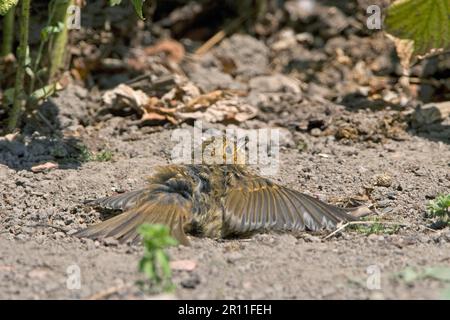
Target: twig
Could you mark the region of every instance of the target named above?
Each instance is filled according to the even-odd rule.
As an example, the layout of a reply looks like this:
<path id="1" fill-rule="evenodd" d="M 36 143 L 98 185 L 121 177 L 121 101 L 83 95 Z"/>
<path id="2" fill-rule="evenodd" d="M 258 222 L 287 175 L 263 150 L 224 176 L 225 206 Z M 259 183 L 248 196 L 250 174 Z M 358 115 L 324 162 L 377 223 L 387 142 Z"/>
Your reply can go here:
<path id="1" fill-rule="evenodd" d="M 21 3 L 20 13 L 21 11 L 20 20 L 20 38 L 19 47 L 17 51 L 18 55 L 18 64 L 16 74 L 14 90 L 14 100 L 12 109 L 10 111 L 7 127 L 7 132 L 13 132 L 16 128 L 19 121 L 23 106 L 24 101 L 23 97 L 23 86 L 25 75 L 25 69 L 27 53 L 28 44 L 29 28 L 30 6 L 30 0 L 22 0 Z"/>
<path id="2" fill-rule="evenodd" d="M 36 115 L 50 128 L 52 132 L 55 132 L 56 130 L 52 124 L 50 122 L 40 111 L 36 110 Z"/>
<path id="3" fill-rule="evenodd" d="M 25 226 L 32 227 L 44 227 L 53 228 L 62 232 L 66 234 L 70 230 L 67 230 L 61 227 L 45 223 L 36 223 L 38 224 L 27 225 Z"/>
<path id="4" fill-rule="evenodd" d="M 215 34 L 215 35 L 205 42 L 202 46 L 198 48 L 195 52 L 196 55 L 202 55 L 209 51 L 210 49 L 220 42 L 225 38 L 227 34 L 224 30 L 220 30 L 220 31 Z"/>
<path id="5" fill-rule="evenodd" d="M 246 17 L 241 16 L 230 23 L 230 25 L 216 33 L 215 35 L 208 40 L 200 47 L 195 51 L 195 55 L 201 56 L 207 52 L 212 48 L 219 43 L 236 28 L 248 18 Z"/>
<path id="6" fill-rule="evenodd" d="M 11 53 L 12 53 L 13 42 L 14 38 L 14 28 L 15 12 L 16 6 L 12 6 L 6 14 L 3 19 L 3 39 L 1 52 L 0 56 L 6 56 Z"/>
<path id="7" fill-rule="evenodd" d="M 48 39 L 44 41 L 45 40 L 41 39 L 37 54 L 33 64 L 32 69 L 34 75 L 35 76 L 31 78 L 29 86 L 29 94 L 31 94 L 34 90 L 35 82 L 38 70 L 42 56 L 44 48 L 45 45 Z M 55 12 L 54 0 L 51 0 L 48 5 L 49 9 L 49 15 L 46 26 L 50 26 Z"/>
<path id="8" fill-rule="evenodd" d="M 125 84 L 129 85 L 134 83 L 137 82 L 148 79 L 149 80 L 151 81 L 151 74 L 147 73 L 143 73 L 145 74 L 140 75 L 125 82 Z"/>
<path id="9" fill-rule="evenodd" d="M 115 293 L 119 292 L 121 290 L 132 286 L 134 284 L 132 283 L 125 283 L 127 284 L 123 284 L 111 287 L 96 293 L 88 297 L 87 300 L 99 300 L 104 299 L 110 296 Z"/>
<path id="10" fill-rule="evenodd" d="M 450 50 L 436 50 L 436 51 L 423 56 L 419 57 L 418 58 L 415 62 L 410 65 L 410 69 L 411 68 L 415 66 L 421 62 L 428 59 L 441 55 L 445 55 L 450 53 Z"/>
<path id="11" fill-rule="evenodd" d="M 341 231 L 347 227 L 351 225 L 369 224 L 375 224 L 377 223 L 387 225 L 406 226 L 414 226 L 411 224 L 407 224 L 395 222 L 385 221 L 387 222 L 377 221 L 351 221 L 353 222 L 348 222 L 341 226 L 331 233 L 325 237 L 324 236 L 323 240 L 327 240 L 328 239 L 334 235 Z"/>

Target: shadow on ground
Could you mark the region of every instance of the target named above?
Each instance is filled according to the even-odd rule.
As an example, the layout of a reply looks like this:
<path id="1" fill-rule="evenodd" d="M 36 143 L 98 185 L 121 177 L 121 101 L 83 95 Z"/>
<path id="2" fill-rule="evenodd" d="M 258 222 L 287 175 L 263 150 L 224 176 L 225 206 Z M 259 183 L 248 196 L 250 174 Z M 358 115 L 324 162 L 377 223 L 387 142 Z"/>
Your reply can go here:
<path id="1" fill-rule="evenodd" d="M 59 98 L 51 99 L 40 106 L 35 115 L 24 120 L 20 134 L 0 137 L 0 164 L 5 165 L 14 170 L 31 170 L 32 167 L 47 162 L 54 162 L 58 163 L 60 169 L 70 169 L 79 167 L 85 160 L 86 154 L 86 149 L 78 138 L 64 135 L 62 128 L 67 127 L 67 123 L 63 124 L 59 106 L 56 102 Z"/>

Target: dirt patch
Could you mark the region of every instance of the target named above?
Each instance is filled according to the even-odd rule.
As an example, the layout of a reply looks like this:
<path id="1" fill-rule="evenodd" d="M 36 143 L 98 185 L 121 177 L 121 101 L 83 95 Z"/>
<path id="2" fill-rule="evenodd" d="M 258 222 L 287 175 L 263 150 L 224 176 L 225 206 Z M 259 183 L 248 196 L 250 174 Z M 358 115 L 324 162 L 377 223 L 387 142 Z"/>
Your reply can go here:
<path id="1" fill-rule="evenodd" d="M 199 59 L 187 58 L 178 66 L 168 64 L 163 55 L 136 60 L 148 42 L 149 31 L 141 30 L 132 50 L 124 50 L 124 43 L 110 43 L 111 54 L 123 62 L 119 69 L 105 69 L 105 60 L 88 71 L 96 75 L 83 81 L 79 79 L 40 107 L 41 118 L 29 119 L 19 136 L 0 137 L 0 299 L 81 298 L 147 298 L 134 283 L 143 276 L 137 272 L 137 263 L 142 254 L 141 246 L 122 245 L 112 240 L 94 241 L 72 237 L 73 232 L 106 218 L 98 212 L 82 205 L 87 200 L 141 187 L 156 165 L 169 164 L 172 145 L 171 134 L 176 127 L 168 123 L 144 123 L 133 110 L 106 110 L 101 101 L 102 89 L 110 89 L 137 76 L 136 65 L 152 75 L 130 85 L 158 98 L 176 86 L 179 78 L 185 76 L 205 93 L 218 89 L 229 90 L 259 110 L 256 117 L 242 123 L 204 123 L 204 129 L 281 127 L 280 171 L 272 179 L 284 185 L 340 205 L 358 201 L 371 205 L 376 213 L 369 218 L 391 222 L 392 228 L 366 229 L 348 228 L 328 239 L 325 234 L 260 234 L 251 238 L 220 241 L 191 237 L 192 246 L 170 248 L 171 260 L 188 260 L 197 262 L 193 270 L 174 270 L 175 298 L 198 299 L 328 299 L 406 299 L 439 298 L 447 283 L 426 278 L 408 284 L 396 274 L 409 267 L 450 266 L 450 230 L 433 230 L 425 216 L 427 201 L 450 190 L 450 152 L 449 119 L 420 128 L 411 126 L 415 108 L 426 101 L 447 98 L 444 81 L 435 86 L 417 85 L 416 96 L 408 97 L 397 82 L 400 73 L 393 47 L 381 33 L 369 32 L 363 28 L 363 14 L 352 15 L 359 7 L 357 1 L 335 2 L 318 1 L 320 5 L 306 16 L 296 14 L 295 1 L 289 1 L 276 28 L 258 37 L 240 34 L 230 36 Z M 439 79 L 449 71 L 441 57 L 419 64 L 413 71 L 413 76 Z M 104 48 L 92 39 L 92 35 L 84 29 L 77 37 L 86 40 L 74 54 L 76 59 L 92 58 Z M 381 286 L 373 291 L 366 285 L 373 269 L 380 272 Z M 58 163 L 58 169 L 34 173 L 30 167 L 50 161 Z M 81 288 L 70 289 L 70 276 L 74 270 L 81 273 Z M 126 33 L 126 23 L 118 21 L 117 35 Z M 186 122 L 180 127 L 191 128 L 192 123 Z"/>
<path id="2" fill-rule="evenodd" d="M 250 239 L 232 240 L 220 242 L 209 239 L 192 238 L 192 247 L 171 248 L 170 253 L 172 260 L 188 259 L 198 262 L 194 271 L 175 271 L 174 281 L 177 285 L 176 297 L 185 298 L 437 298 L 444 284 L 437 281 L 423 280 L 411 287 L 393 275 L 408 266 L 448 265 L 450 235 L 447 229 L 440 231 L 429 231 L 424 215 L 426 202 L 440 193 L 448 192 L 450 185 L 449 163 L 450 149 L 448 145 L 407 134 L 402 141 L 387 140 L 385 144 L 369 141 L 337 140 L 333 135 L 315 136 L 294 130 L 286 146 L 282 147 L 280 173 L 272 179 L 301 191 L 310 193 L 336 203 L 371 192 L 367 202 L 374 205 L 380 218 L 404 225 L 394 234 L 367 235 L 349 230 L 329 240 L 323 240 L 324 235 L 258 235 Z M 145 177 L 153 172 L 153 166 L 169 163 L 170 130 L 147 134 L 131 125 L 123 126 L 123 119 L 112 118 L 96 129 L 87 126 L 80 139 L 92 145 L 101 144 L 113 152 L 113 160 L 106 162 L 88 161 L 75 168 L 67 167 L 39 173 L 11 168 L 4 164 L 0 165 L 0 174 L 3 182 L 0 187 L 1 249 L 0 268 L 1 298 L 85 298 L 113 287 L 119 288 L 107 298 L 139 298 L 144 296 L 132 283 L 140 277 L 137 271 L 137 262 L 141 254 L 141 248 L 120 245 L 113 241 L 96 242 L 89 240 L 72 238 L 70 234 L 101 219 L 100 214 L 83 206 L 84 200 L 141 187 L 145 182 Z M 67 268 L 72 265 L 80 266 L 83 285 L 80 290 L 67 290 Z M 372 265 L 379 266 L 382 276 L 381 290 L 368 290 L 366 286 L 367 268 Z M 389 184 L 377 184 L 377 175 L 389 175 Z M 384 113 L 371 114 L 383 118 Z"/>

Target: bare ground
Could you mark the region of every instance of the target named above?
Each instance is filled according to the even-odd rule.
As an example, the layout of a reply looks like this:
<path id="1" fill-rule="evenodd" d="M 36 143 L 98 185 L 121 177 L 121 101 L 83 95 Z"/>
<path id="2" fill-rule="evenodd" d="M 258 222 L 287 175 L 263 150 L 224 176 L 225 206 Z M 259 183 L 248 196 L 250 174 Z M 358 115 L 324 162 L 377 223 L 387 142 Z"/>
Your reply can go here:
<path id="1" fill-rule="evenodd" d="M 321 152 L 299 151 L 295 148 L 284 147 L 281 151 L 281 171 L 275 179 L 295 189 L 325 197 L 330 200 L 354 196 L 364 187 L 372 187 L 371 198 L 382 219 L 404 224 L 395 234 L 368 235 L 354 231 L 346 231 L 325 241 L 323 234 L 316 235 L 262 234 L 252 238 L 222 241 L 193 238 L 191 247 L 170 248 L 171 260 L 194 260 L 198 266 L 192 271 L 175 271 L 174 281 L 177 286 L 175 297 L 194 299 L 245 298 L 281 299 L 308 298 L 395 298 L 438 298 L 446 284 L 435 280 L 422 280 L 409 285 L 394 275 L 406 267 L 448 266 L 450 262 L 450 234 L 448 229 L 433 231 L 426 228 L 429 222 L 424 219 L 426 199 L 447 191 L 450 187 L 449 163 L 450 151 L 448 145 L 409 135 L 406 141 L 378 144 L 369 148 L 363 143 L 346 146 L 326 137 L 304 136 L 305 142 L 313 148 L 320 148 Z M 140 277 L 137 271 L 137 262 L 141 254 L 141 248 L 118 244 L 113 241 L 97 242 L 70 237 L 70 233 L 99 219 L 99 214 L 82 206 L 83 201 L 122 190 L 129 190 L 143 185 L 153 166 L 167 163 L 160 151 L 170 143 L 170 130 L 149 134 L 142 134 L 131 141 L 106 135 L 110 128 L 98 130 L 97 137 L 108 138 L 106 144 L 109 150 L 119 150 L 110 162 L 87 162 L 76 168 L 57 169 L 44 173 L 35 173 L 25 170 L 13 170 L 4 165 L 0 165 L 1 185 L 0 298 L 87 298 L 99 293 L 102 298 L 127 297 L 136 298 L 145 297 L 133 283 Z M 67 268 L 74 264 L 80 266 L 82 283 L 81 290 L 67 290 Z M 367 267 L 377 265 L 381 271 L 381 290 L 369 290 L 366 285 Z M 388 174 L 392 179 L 391 187 L 374 186 L 376 174 Z"/>
<path id="2" fill-rule="evenodd" d="M 196 262 L 194 270 L 174 270 L 175 293 L 169 298 L 206 299 L 260 298 L 265 299 L 424 299 L 439 298 L 449 284 L 444 281 L 426 278 L 408 282 L 397 275 L 407 267 L 421 269 L 437 266 L 450 267 L 450 229 L 431 229 L 433 221 L 425 217 L 427 201 L 450 191 L 450 119 L 420 129 L 411 124 L 415 106 L 423 102 L 448 100 L 448 59 L 435 58 L 418 65 L 411 73 L 424 83 L 412 85 L 413 97 L 407 97 L 397 83 L 401 72 L 392 46 L 380 32 L 368 32 L 364 26 L 363 1 L 336 2 L 318 1 L 324 4 L 304 20 L 283 24 L 268 33 L 263 42 L 249 36 L 236 35 L 224 41 L 198 61 L 190 59 L 181 65 L 187 77 L 205 92 L 217 89 L 232 89 L 246 92 L 248 102 L 259 108 L 257 118 L 238 125 L 244 128 L 283 127 L 280 172 L 272 178 L 280 183 L 340 205 L 348 205 L 348 200 L 355 199 L 373 206 L 375 213 L 369 220 L 378 219 L 391 224 L 371 230 L 348 228 L 325 240 L 326 234 L 260 234 L 251 238 L 220 241 L 192 237 L 192 246 L 170 248 L 172 261 L 187 260 Z M 108 89 L 146 71 L 157 77 L 173 72 L 160 57 L 149 57 L 146 62 L 138 61 L 142 54 L 123 44 L 121 37 L 129 36 L 130 17 L 117 14 L 115 36 L 105 29 L 102 42 L 97 36 L 102 24 L 91 26 L 74 35 L 78 42 L 72 53 L 76 59 L 100 59 L 103 42 L 108 42 L 109 53 L 130 65 L 115 70 L 105 69 L 103 61 L 96 61 L 97 69 L 79 71 L 91 73 L 88 79 L 71 85 L 39 109 L 45 120 L 28 119 L 19 137 L 0 137 L 0 299 L 148 298 L 152 296 L 140 290 L 135 281 L 143 278 L 136 269 L 143 248 L 119 244 L 112 240 L 94 241 L 72 237 L 73 232 L 106 218 L 82 204 L 86 200 L 140 187 L 156 166 L 169 163 L 172 125 L 142 126 L 136 114 L 121 110 L 103 110 L 98 89 Z M 81 273 L 81 289 L 70 290 L 67 285 L 72 266 L 78 266 Z M 59 168 L 46 172 L 32 173 L 30 167 L 47 161 L 59 162 Z M 370 290 L 368 269 L 381 271 L 380 289 Z M 87 148 L 95 153 L 110 150 L 113 160 L 101 162 L 85 155 Z M 98 5 L 89 9 L 92 16 L 101 15 L 103 8 Z M 143 39 L 148 39 L 146 31 L 140 30 Z M 222 123 L 212 127 L 226 128 Z"/>

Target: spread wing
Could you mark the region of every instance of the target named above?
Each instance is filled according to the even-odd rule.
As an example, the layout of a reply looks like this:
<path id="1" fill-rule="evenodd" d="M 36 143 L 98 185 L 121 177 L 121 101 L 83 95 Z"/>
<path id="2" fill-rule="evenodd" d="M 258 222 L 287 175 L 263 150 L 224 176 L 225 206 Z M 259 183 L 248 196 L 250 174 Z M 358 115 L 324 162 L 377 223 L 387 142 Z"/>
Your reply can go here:
<path id="1" fill-rule="evenodd" d="M 354 216 L 348 214 L 349 210 L 330 205 L 310 196 L 276 184 L 265 178 L 254 176 L 255 177 L 242 179 L 238 178 L 231 184 L 229 190 L 224 199 L 224 206 L 225 210 L 224 221 L 230 233 L 237 233 L 253 231 L 265 229 L 280 230 L 309 230 L 314 231 L 322 229 L 334 229 L 339 222 L 355 220 Z"/>
<path id="2" fill-rule="evenodd" d="M 109 237 L 115 238 L 122 242 L 131 241 L 135 243 L 139 241 L 139 235 L 137 229 L 142 223 L 159 224 L 163 224 L 169 227 L 172 236 L 178 240 L 181 244 L 188 245 L 189 242 L 184 231 L 185 225 L 191 221 L 192 213 L 192 204 L 191 200 L 176 192 L 167 192 L 167 186 L 162 185 L 158 186 L 153 186 L 153 190 L 146 189 L 118 195 L 98 200 L 92 203 L 108 208 L 128 210 L 123 213 L 100 223 L 89 227 L 76 233 L 75 236 L 93 238 L 93 239 Z"/>
<path id="3" fill-rule="evenodd" d="M 131 208 L 137 204 L 137 202 L 141 201 L 148 195 L 149 191 L 148 189 L 142 189 L 115 195 L 91 201 L 86 202 L 86 204 L 99 207 L 104 209 L 117 210 L 126 210 Z"/>

